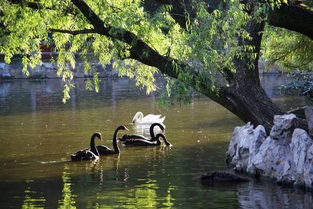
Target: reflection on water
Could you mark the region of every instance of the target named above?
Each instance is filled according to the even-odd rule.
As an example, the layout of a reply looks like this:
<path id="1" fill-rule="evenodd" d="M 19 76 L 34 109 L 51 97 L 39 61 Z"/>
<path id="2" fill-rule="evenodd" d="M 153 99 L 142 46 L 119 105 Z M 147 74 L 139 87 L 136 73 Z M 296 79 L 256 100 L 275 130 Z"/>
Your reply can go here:
<path id="1" fill-rule="evenodd" d="M 249 183 L 246 185 L 242 185 L 237 189 L 239 190 L 238 197 L 239 202 L 242 208 L 288 208 L 292 209 L 299 208 L 312 208 L 313 199 L 312 193 L 306 193 L 302 191 L 296 191 L 292 189 L 283 189 L 280 187 L 273 187 L 271 183 L 267 182 L 263 182 L 262 184 L 256 183 Z"/>
<path id="2" fill-rule="evenodd" d="M 178 105 L 165 109 L 156 105 L 157 94 L 147 95 L 136 87 L 133 81 L 125 79 L 111 80 L 102 80 L 99 94 L 84 90 L 84 79 L 76 80 L 77 88 L 71 91 L 72 98 L 67 104 L 61 104 L 62 93 L 61 82 L 57 80 L 18 80 L 0 83 L 0 190 L 0 208 L 169 208 L 309 208 L 313 205 L 312 194 L 280 187 L 270 183 L 253 181 L 247 184 L 211 187 L 202 186 L 197 179 L 200 175 L 208 171 L 225 169 L 224 155 L 234 126 L 242 124 L 235 116 L 217 104 L 206 98 L 195 99 L 191 105 Z M 123 124 L 130 127 L 131 119 L 138 110 L 146 114 L 151 113 L 165 115 L 166 134 L 173 147 L 121 147 L 120 155 L 101 157 L 100 162 L 69 162 L 70 154 L 88 146 L 90 135 L 96 131 L 101 131 L 104 138 L 104 144 L 111 147 L 113 132 L 118 125 Z M 266 76 L 262 81 L 266 87 L 268 94 L 275 97 L 274 101 L 285 109 L 301 104 L 305 104 L 304 98 L 296 97 L 276 97 L 271 88 L 272 84 Z M 161 89 L 163 84 L 161 79 L 157 84 Z"/>
<path id="3" fill-rule="evenodd" d="M 72 194 L 71 187 L 71 180 L 70 173 L 68 173 L 68 169 L 69 171 L 67 164 L 66 166 L 65 164 L 64 169 L 62 176 L 63 183 L 62 198 L 59 202 L 59 208 L 75 208 L 75 199 L 77 196 Z"/>

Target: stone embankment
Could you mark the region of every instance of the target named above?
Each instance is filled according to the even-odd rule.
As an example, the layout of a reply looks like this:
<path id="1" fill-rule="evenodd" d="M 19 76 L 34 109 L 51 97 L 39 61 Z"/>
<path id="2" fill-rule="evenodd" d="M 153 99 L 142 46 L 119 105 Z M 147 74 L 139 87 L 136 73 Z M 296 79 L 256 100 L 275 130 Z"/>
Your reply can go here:
<path id="1" fill-rule="evenodd" d="M 227 152 L 227 162 L 234 170 L 247 173 L 253 175 L 264 177 L 268 177 L 278 182 L 278 183 L 305 187 L 308 188 L 313 189 L 313 141 L 309 134 L 304 129 L 294 128 L 294 124 L 296 116 L 292 114 L 287 115 L 276 115 L 274 118 L 274 126 L 273 126 L 269 136 L 267 136 L 264 127 L 260 125 L 255 128 L 249 123 L 243 126 L 235 128 Z"/>
<path id="2" fill-rule="evenodd" d="M 59 78 L 57 75 L 57 66 L 53 64 L 49 58 L 56 57 L 56 53 L 52 52 L 53 53 L 49 52 L 45 54 L 46 58 L 44 59 L 42 63 L 33 68 L 29 67 L 28 66 L 29 76 L 27 76 L 23 73 L 22 68 L 23 68 L 22 64 L 18 62 L 14 62 L 10 64 L 4 63 L 3 57 L 0 55 L 0 79 L 11 79 L 18 78 L 16 79 L 25 78 L 45 79 L 48 78 Z M 82 62 L 78 61 L 74 69 L 72 69 L 73 74 L 74 78 L 78 78 L 91 77 L 93 76 L 94 72 L 98 72 L 100 77 L 118 77 L 118 74 L 116 70 L 115 71 L 110 63 L 104 67 L 100 64 L 95 62 L 96 63 L 91 63 L 91 69 L 88 73 L 84 72 L 84 67 Z M 266 69 L 266 64 L 264 61 L 260 61 L 259 64 L 261 74 L 280 74 L 281 72 L 276 66 L 270 69 Z M 268 85 L 264 85 L 265 88 Z"/>
<path id="3" fill-rule="evenodd" d="M 39 79 L 48 78 L 58 78 L 57 73 L 57 68 L 55 65 L 50 62 L 43 62 L 42 64 L 38 65 L 34 68 L 28 68 L 29 74 L 29 76 L 27 77 L 22 71 L 23 66 L 20 64 L 12 64 L 0 63 L 0 79 L 26 78 L 33 78 Z M 113 69 L 111 65 L 108 65 L 104 67 L 100 64 L 96 63 L 92 63 L 91 66 L 92 68 L 88 73 L 84 72 L 84 70 L 83 63 L 77 63 L 74 70 L 72 68 L 73 76 L 76 78 L 92 77 L 94 72 L 99 72 L 99 77 L 117 77 L 117 71 Z"/>

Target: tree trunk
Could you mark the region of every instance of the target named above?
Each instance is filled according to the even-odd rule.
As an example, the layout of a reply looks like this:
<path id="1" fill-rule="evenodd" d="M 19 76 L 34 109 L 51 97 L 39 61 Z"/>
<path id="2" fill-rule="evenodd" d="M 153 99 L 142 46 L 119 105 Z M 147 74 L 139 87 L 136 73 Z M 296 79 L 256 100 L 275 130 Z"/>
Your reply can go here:
<path id="1" fill-rule="evenodd" d="M 255 53 L 256 57 L 253 59 L 247 54 L 242 58 L 236 58 L 234 61 L 236 73 L 226 72 L 227 76 L 226 77 L 230 87 L 222 88 L 220 92 L 220 96 L 215 100 L 236 115 L 245 122 L 251 122 L 254 126 L 263 125 L 268 134 L 273 126 L 274 115 L 280 115 L 285 113 L 276 105 L 275 105 L 265 92 L 260 83 L 258 65 L 262 35 L 262 32 L 264 28 L 264 23 L 253 19 L 246 25 L 246 30 L 250 33 L 251 40 L 241 40 L 240 44 L 244 46 L 249 45 L 255 47 L 251 53 Z M 302 121 L 298 121 L 298 126 L 307 130 L 306 124 Z"/>
<path id="2" fill-rule="evenodd" d="M 226 108 L 239 117 L 242 121 L 246 122 L 250 122 L 256 126 L 262 124 L 265 128 L 268 133 L 269 132 L 273 124 L 274 115 L 284 114 L 271 100 L 266 94 L 261 86 L 253 84 L 247 84 L 247 82 L 240 82 L 243 83 L 234 88 L 228 88 L 221 92 L 222 96 L 222 101 L 217 101 Z"/>

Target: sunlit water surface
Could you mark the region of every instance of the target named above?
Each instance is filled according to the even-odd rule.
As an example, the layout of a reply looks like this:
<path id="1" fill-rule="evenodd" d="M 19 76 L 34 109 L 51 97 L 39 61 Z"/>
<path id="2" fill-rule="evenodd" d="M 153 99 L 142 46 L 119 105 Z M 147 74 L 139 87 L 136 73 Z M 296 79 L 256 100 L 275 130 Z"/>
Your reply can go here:
<path id="1" fill-rule="evenodd" d="M 77 88 L 71 92 L 72 99 L 65 104 L 61 103 L 62 89 L 60 80 L 20 80 L 0 82 L 0 208 L 226 208 L 312 208 L 312 194 L 288 188 L 283 188 L 267 182 L 252 182 L 239 185 L 216 186 L 212 187 L 202 186 L 199 181 L 199 176 L 208 171 L 227 169 L 225 163 L 225 152 L 234 127 L 243 123 L 221 106 L 204 97 L 195 97 L 190 105 L 175 105 L 167 109 L 159 106 L 157 94 L 147 95 L 134 85 L 134 81 L 123 79 L 101 81 L 99 94 L 84 89 L 84 79 L 76 80 Z M 128 126 L 132 132 L 131 118 L 138 111 L 165 115 L 166 136 L 174 146 L 170 148 L 162 147 L 121 147 L 121 155 L 103 156 L 98 163 L 88 162 L 69 162 L 70 154 L 88 146 L 91 134 L 96 131 L 102 132 L 105 144 L 111 146 L 113 133 L 116 127 L 122 124 Z M 295 97 L 275 97 L 274 101 L 283 108 L 286 109 L 306 103 L 305 98 Z M 278 85 L 280 80 L 270 75 L 261 79 L 270 97 L 274 97 L 273 84 Z M 162 80 L 157 83 L 162 89 Z"/>

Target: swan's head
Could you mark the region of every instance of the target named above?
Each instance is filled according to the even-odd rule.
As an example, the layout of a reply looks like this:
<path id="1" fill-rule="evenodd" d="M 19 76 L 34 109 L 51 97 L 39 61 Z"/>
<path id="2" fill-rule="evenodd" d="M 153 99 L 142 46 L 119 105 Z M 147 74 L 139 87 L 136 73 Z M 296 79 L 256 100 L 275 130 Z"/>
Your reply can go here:
<path id="1" fill-rule="evenodd" d="M 141 112 L 137 112 L 133 118 L 132 121 L 132 123 L 136 123 L 135 122 L 142 119 L 143 117 L 143 113 Z"/>
<path id="2" fill-rule="evenodd" d="M 156 135 L 156 138 L 162 138 L 166 146 L 172 147 L 172 144 L 168 142 L 164 134 L 160 133 Z"/>
<path id="3" fill-rule="evenodd" d="M 97 138 L 101 140 L 102 142 L 102 136 L 100 132 L 95 132 L 92 137 L 95 138 Z"/>
<path id="4" fill-rule="evenodd" d="M 119 130 L 124 130 L 128 131 L 128 128 L 125 126 L 122 125 L 117 128 Z"/>

